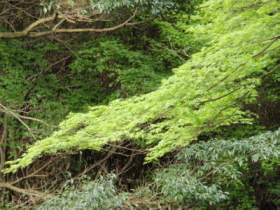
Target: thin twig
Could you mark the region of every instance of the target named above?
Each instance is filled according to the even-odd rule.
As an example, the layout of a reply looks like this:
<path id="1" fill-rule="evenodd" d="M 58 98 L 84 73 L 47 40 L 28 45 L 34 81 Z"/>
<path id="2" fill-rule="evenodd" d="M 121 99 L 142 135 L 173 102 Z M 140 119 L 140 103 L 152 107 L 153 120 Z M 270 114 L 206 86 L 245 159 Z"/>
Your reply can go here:
<path id="1" fill-rule="evenodd" d="M 0 103 L 0 108 L 2 108 L 4 112 L 13 116 L 21 122 L 21 124 L 25 126 L 30 133 L 35 140 L 36 138 L 33 133 L 31 129 L 26 123 L 21 120 L 19 116 L 12 111 L 10 111 L 10 110 Z"/>

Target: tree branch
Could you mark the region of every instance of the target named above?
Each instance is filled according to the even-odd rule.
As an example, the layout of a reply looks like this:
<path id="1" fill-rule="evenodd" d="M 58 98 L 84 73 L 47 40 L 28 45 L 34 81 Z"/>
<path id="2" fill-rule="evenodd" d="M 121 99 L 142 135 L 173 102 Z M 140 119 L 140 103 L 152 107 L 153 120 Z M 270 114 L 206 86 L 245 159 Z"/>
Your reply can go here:
<path id="1" fill-rule="evenodd" d="M 33 133 L 31 129 L 25 122 L 21 120 L 19 116 L 12 111 L 10 110 L 0 103 L 0 110 L 1 112 L 1 108 L 5 113 L 12 115 L 13 116 L 21 122 L 21 124 L 25 126 L 35 140 L 36 138 Z"/>
<path id="2" fill-rule="evenodd" d="M 261 76 L 260 78 L 263 78 L 271 74 L 276 71 L 276 70 L 280 68 L 280 64 L 276 65 L 273 69 L 266 73 Z"/>
<path id="3" fill-rule="evenodd" d="M 39 25 L 45 23 L 52 21 L 56 19 L 57 15 L 55 12 L 52 16 L 45 18 L 40 19 L 29 25 L 27 28 L 22 31 L 18 32 L 0 32 L 0 38 L 5 38 L 10 39 L 14 38 L 25 37 L 29 35 L 30 31 Z"/>
<path id="4" fill-rule="evenodd" d="M 280 38 L 280 36 L 276 36 L 278 37 L 274 37 L 268 45 L 259 52 L 252 57 L 255 58 L 256 58 L 260 56 L 265 53 L 266 50 Z"/>
<path id="5" fill-rule="evenodd" d="M 82 176 L 91 170 L 100 165 L 112 156 L 117 149 L 116 147 L 113 147 L 104 158 L 98 161 L 94 164 L 87 168 L 85 170 L 74 177 L 75 178 Z"/>
<path id="6" fill-rule="evenodd" d="M 90 32 L 96 32 L 98 33 L 112 31 L 116 30 L 125 26 L 131 26 L 140 24 L 148 22 L 154 19 L 150 19 L 141 21 L 133 23 L 129 23 L 129 21 L 135 17 L 137 10 L 135 10 L 135 11 L 131 17 L 129 18 L 124 22 L 116 26 L 107 28 L 100 29 L 88 28 L 65 29 L 58 29 L 58 28 L 65 20 L 72 23 L 75 23 L 75 21 L 71 19 L 66 15 L 62 14 L 57 14 L 57 12 L 55 12 L 52 16 L 45 18 L 40 19 L 29 25 L 25 30 L 17 32 L 0 32 L 0 39 L 10 39 L 14 38 L 27 37 L 34 38 L 43 36 L 55 33 L 69 33 Z M 54 20 L 58 18 L 59 18 L 63 19 L 51 29 L 51 30 L 39 32 L 32 32 L 33 29 L 40 25 L 45 23 L 54 21 Z M 88 22 L 92 22 L 92 20 L 88 20 L 88 19 L 83 20 L 79 19 L 79 21 Z"/>
<path id="7" fill-rule="evenodd" d="M 54 161 L 52 159 L 49 161 L 40 168 L 35 171 L 32 173 L 24 177 L 22 177 L 12 182 L 9 183 L 13 185 L 17 183 L 18 183 L 23 180 L 26 179 L 30 178 L 31 177 L 38 177 L 47 176 L 45 175 L 36 175 L 48 165 L 52 162 Z"/>
<path id="8" fill-rule="evenodd" d="M 30 189 L 23 189 L 15 186 L 9 183 L 0 183 L 0 188 L 6 188 L 13 191 L 17 192 L 21 194 L 26 194 L 30 196 L 34 196 L 38 197 L 45 198 L 45 199 L 50 197 L 53 195 L 49 194 L 46 194 L 36 190 Z"/>

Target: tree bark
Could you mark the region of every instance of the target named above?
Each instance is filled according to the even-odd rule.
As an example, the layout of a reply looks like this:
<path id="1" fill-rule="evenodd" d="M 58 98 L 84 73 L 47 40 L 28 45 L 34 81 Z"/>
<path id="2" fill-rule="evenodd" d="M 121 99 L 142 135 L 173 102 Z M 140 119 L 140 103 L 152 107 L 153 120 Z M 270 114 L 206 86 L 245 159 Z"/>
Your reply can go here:
<path id="1" fill-rule="evenodd" d="M 55 12 L 52 16 L 44 18 L 39 19 L 31 24 L 25 29 L 23 31 L 13 32 L 0 32 L 0 39 L 11 39 L 25 37 L 34 38 L 48 35 L 56 33 L 69 33 L 90 32 L 95 32 L 99 33 L 111 31 L 116 30 L 125 26 L 129 26 L 141 24 L 153 20 L 154 18 L 133 23 L 129 22 L 129 21 L 135 17 L 136 13 L 136 11 L 135 10 L 134 14 L 125 21 L 124 22 L 113 27 L 99 29 L 93 28 L 87 28 L 61 29 L 57 28 L 61 25 L 61 23 L 65 21 L 69 22 L 69 18 L 65 15 Z M 34 32 L 31 30 L 34 30 L 37 26 L 51 22 L 55 21 L 57 19 L 62 19 L 61 21 L 50 29 L 45 31 Z M 86 19 L 81 22 L 92 22 L 92 20 L 88 20 Z M 103 21 L 101 20 L 97 19 L 99 20 L 97 21 Z"/>

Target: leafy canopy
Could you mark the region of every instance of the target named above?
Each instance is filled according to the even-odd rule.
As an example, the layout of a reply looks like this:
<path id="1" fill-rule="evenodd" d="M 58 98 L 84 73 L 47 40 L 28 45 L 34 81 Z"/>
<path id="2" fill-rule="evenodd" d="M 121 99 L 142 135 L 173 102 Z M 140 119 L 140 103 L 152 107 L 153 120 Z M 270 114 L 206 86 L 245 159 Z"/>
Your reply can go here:
<path id="1" fill-rule="evenodd" d="M 224 0 L 210 0 L 202 4 L 199 13 L 193 17 L 191 26 L 186 28 L 186 32 L 195 35 L 199 43 L 204 42 L 204 48 L 199 52 L 193 55 L 192 59 L 174 71 L 175 75 L 162 82 L 162 86 L 157 90 L 148 94 L 131 98 L 126 100 L 117 100 L 112 102 L 107 106 L 101 106 L 91 107 L 87 113 L 70 114 L 67 119 L 60 124 L 60 129 L 47 138 L 37 142 L 31 146 L 23 157 L 15 161 L 7 171 L 14 171 L 21 167 L 25 167 L 44 154 L 54 153 L 60 151 L 66 152 L 86 149 L 101 150 L 103 145 L 109 142 L 128 140 L 132 140 L 151 151 L 145 160 L 150 161 L 154 160 L 177 147 L 186 146 L 200 134 L 216 129 L 217 127 L 237 123 L 250 123 L 250 115 L 241 109 L 243 103 L 256 97 L 257 93 L 255 89 L 265 75 L 275 72 L 279 68 L 275 65 L 279 59 L 279 13 L 276 9 L 278 4 L 277 0 L 246 1 Z"/>

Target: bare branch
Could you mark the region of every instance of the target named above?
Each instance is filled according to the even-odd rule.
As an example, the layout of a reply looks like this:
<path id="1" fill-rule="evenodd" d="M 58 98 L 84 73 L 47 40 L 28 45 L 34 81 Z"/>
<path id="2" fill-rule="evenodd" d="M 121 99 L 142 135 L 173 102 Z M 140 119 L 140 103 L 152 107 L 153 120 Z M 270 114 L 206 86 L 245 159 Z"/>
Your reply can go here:
<path id="1" fill-rule="evenodd" d="M 39 25 L 44 23 L 52 21 L 56 19 L 57 15 L 55 12 L 52 16 L 45 18 L 40 19 L 29 25 L 25 30 L 18 32 L 1 32 L 0 34 L 0 38 L 15 38 L 24 37 L 28 36 L 28 35 L 32 29 L 33 29 Z"/>
<path id="2" fill-rule="evenodd" d="M 36 177 L 40 176 L 38 177 L 47 176 L 45 175 L 37 175 L 38 171 L 39 172 L 52 162 L 54 161 L 52 159 L 50 160 L 46 163 L 40 168 L 35 171 L 32 173 L 26 176 L 20 178 L 10 183 L 11 184 L 13 185 L 25 179 L 32 177 Z"/>
<path id="3" fill-rule="evenodd" d="M 94 164 L 87 168 L 81 173 L 75 176 L 75 178 L 82 176 L 91 170 L 98 166 L 99 166 L 108 159 L 112 156 L 117 149 L 116 147 L 113 147 L 104 158 L 98 161 Z"/>
<path id="4" fill-rule="evenodd" d="M 69 33 L 90 32 L 96 32 L 98 33 L 112 31 L 116 30 L 125 26 L 131 26 L 141 24 L 153 20 L 154 18 L 133 23 L 129 23 L 129 21 L 135 17 L 137 11 L 136 9 L 132 16 L 122 23 L 117 25 L 117 26 L 106 28 L 98 29 L 90 28 L 62 29 L 58 29 L 59 26 L 65 21 L 72 23 L 75 23 L 76 21 L 89 22 L 87 23 L 98 21 L 103 21 L 98 18 L 94 20 L 90 19 L 89 18 L 88 16 L 82 17 L 84 16 L 78 16 L 78 17 L 71 15 L 63 14 L 59 12 L 55 12 L 52 16 L 45 18 L 38 19 L 38 20 L 31 24 L 25 29 L 23 31 L 15 32 L 0 32 L 0 38 L 4 39 L 18 38 L 23 37 L 27 37 L 34 38 L 43 36 L 55 33 Z M 42 24 L 44 24 L 56 20 L 57 18 L 62 20 L 58 23 L 50 30 L 39 32 L 32 32 L 33 29 Z"/>
<path id="5" fill-rule="evenodd" d="M 0 103 L 0 109 L 1 107 L 4 112 L 13 116 L 17 119 L 23 124 L 21 125 L 24 125 L 30 133 L 35 140 L 36 138 L 33 133 L 30 127 L 24 122 L 23 122 L 17 114 L 10 110 Z"/>
<path id="6" fill-rule="evenodd" d="M 38 191 L 31 189 L 23 189 L 15 186 L 9 183 L 0 183 L 0 188 L 6 188 L 13 191 L 17 192 L 21 194 L 25 194 L 30 196 L 34 196 L 42 198 L 48 198 L 52 196 L 51 194 L 46 194 L 39 191 Z"/>
<path id="7" fill-rule="evenodd" d="M 17 114 L 18 117 L 24 119 L 35 121 L 39 122 L 47 126 L 55 128 L 57 127 L 53 126 L 52 126 L 45 122 L 39 119 L 30 117 Z"/>

